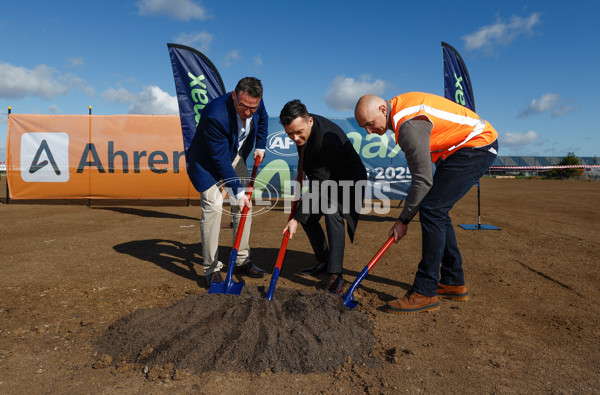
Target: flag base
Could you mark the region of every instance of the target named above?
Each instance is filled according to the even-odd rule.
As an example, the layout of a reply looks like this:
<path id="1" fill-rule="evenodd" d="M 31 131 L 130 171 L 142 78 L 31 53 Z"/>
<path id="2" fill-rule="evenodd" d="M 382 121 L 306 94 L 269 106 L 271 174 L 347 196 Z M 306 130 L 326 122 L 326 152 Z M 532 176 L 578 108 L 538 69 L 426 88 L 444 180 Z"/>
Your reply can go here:
<path id="1" fill-rule="evenodd" d="M 467 230 L 501 230 L 500 228 L 493 225 L 485 224 L 460 224 L 459 226 L 464 229 Z"/>

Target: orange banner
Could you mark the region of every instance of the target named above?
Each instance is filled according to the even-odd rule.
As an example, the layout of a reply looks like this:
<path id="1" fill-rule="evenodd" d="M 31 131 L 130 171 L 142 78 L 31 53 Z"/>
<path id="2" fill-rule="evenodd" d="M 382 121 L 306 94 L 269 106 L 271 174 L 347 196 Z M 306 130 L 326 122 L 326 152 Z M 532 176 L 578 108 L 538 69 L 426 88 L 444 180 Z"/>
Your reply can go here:
<path id="1" fill-rule="evenodd" d="M 8 184 L 11 199 L 74 199 L 81 198 L 104 199 L 186 199 L 199 197 L 187 176 L 179 116 L 117 115 L 39 115 L 9 114 L 8 126 L 7 163 Z"/>

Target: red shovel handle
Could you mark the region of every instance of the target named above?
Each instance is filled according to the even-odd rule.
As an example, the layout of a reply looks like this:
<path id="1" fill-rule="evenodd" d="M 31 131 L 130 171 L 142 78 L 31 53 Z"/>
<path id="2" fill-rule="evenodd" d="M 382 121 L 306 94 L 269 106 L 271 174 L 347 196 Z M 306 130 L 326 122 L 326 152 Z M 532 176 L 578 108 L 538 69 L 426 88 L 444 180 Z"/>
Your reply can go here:
<path id="1" fill-rule="evenodd" d="M 353 300 L 353 294 L 355 290 L 359 285 L 362 281 L 368 274 L 372 268 L 379 260 L 383 254 L 387 251 L 394 241 L 394 237 L 390 236 L 383 246 L 379 250 L 371 260 L 364 268 L 348 290 L 343 300 L 344 304 L 352 310 L 358 303 Z"/>
<path id="2" fill-rule="evenodd" d="M 381 257 L 389 248 L 394 242 L 394 237 L 390 236 L 388 239 L 367 265 L 368 271 L 370 271 L 374 265 L 378 262 Z"/>
<path id="3" fill-rule="evenodd" d="M 246 220 L 247 214 L 249 210 L 248 206 L 244 206 L 242 212 L 242 216 L 239 223 L 238 227 L 238 231 L 236 235 L 236 239 L 235 239 L 233 248 L 237 250 L 241 242 L 242 235 Z M 248 188 L 246 195 L 250 199 L 252 195 L 254 182 L 260 161 L 260 157 L 258 155 L 255 160 L 250 182 Z"/>

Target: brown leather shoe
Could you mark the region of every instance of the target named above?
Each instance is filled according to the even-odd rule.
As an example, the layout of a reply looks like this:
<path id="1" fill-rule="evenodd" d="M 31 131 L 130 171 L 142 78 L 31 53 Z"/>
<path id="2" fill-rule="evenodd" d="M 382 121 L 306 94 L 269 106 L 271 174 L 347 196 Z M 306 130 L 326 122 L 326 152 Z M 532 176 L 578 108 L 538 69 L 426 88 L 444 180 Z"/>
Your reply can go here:
<path id="1" fill-rule="evenodd" d="M 438 285 L 437 294 L 438 298 L 448 299 L 456 301 L 466 301 L 470 298 L 467 290 L 465 285 L 461 285 L 457 286 L 446 285 L 439 283 Z"/>
<path id="2" fill-rule="evenodd" d="M 410 314 L 412 315 L 424 312 L 431 312 L 438 311 L 440 308 L 437 296 L 429 297 L 422 295 L 411 290 L 409 290 L 402 298 L 391 301 L 386 304 L 385 309 L 388 312 L 400 314 Z"/>
<path id="3" fill-rule="evenodd" d="M 259 268 L 250 262 L 248 263 L 240 266 L 236 266 L 234 269 L 234 273 L 238 274 L 242 274 L 252 278 L 261 278 L 265 276 L 266 272 L 263 270 Z"/>

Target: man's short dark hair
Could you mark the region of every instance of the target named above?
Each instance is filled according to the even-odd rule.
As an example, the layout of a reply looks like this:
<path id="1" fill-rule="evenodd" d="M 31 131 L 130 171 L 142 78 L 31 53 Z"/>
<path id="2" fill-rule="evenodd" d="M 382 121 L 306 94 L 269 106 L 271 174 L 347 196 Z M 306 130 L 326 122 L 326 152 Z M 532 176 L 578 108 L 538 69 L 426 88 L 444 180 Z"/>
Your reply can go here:
<path id="1" fill-rule="evenodd" d="M 241 92 L 245 92 L 250 96 L 254 98 L 262 98 L 263 88 L 260 80 L 254 77 L 244 77 L 237 83 L 235 90 L 237 96 Z"/>
<path id="2" fill-rule="evenodd" d="M 298 117 L 301 117 L 308 121 L 309 115 L 306 107 L 299 99 L 295 99 L 286 103 L 282 109 L 280 113 L 280 123 L 284 126 L 289 125 L 292 121 Z"/>

